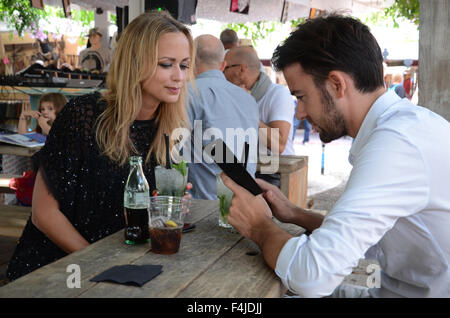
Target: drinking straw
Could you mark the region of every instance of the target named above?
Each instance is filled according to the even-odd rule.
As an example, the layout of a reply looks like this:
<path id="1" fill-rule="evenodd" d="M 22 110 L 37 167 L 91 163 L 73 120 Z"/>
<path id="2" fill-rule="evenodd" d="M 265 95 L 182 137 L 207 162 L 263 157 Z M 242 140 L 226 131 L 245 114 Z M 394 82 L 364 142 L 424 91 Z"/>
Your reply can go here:
<path id="1" fill-rule="evenodd" d="M 170 169 L 172 168 L 170 156 L 169 151 L 169 137 L 165 132 L 164 134 L 165 141 L 166 147 L 166 169 Z"/>
<path id="2" fill-rule="evenodd" d="M 245 170 L 247 166 L 248 157 L 249 155 L 249 144 L 246 142 L 245 141 L 244 148 L 244 163 L 243 163 Z"/>

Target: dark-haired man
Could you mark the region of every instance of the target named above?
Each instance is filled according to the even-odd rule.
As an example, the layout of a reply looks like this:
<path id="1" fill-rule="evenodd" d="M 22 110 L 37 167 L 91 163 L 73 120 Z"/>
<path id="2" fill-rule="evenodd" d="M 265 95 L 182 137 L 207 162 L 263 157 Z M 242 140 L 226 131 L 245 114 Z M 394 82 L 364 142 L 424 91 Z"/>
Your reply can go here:
<path id="1" fill-rule="evenodd" d="M 266 261 L 291 291 L 304 297 L 340 296 L 345 297 L 450 297 L 450 241 L 447 236 L 450 225 L 450 139 L 450 125 L 448 121 L 425 108 L 411 104 L 407 99 L 400 99 L 395 93 L 384 88 L 381 50 L 367 27 L 353 18 L 333 15 L 308 21 L 299 27 L 274 53 L 272 61 L 276 68 L 283 71 L 290 90 L 298 101 L 297 119 L 307 119 L 319 133 L 322 142 L 329 142 L 345 135 L 355 138 L 348 158 L 353 167 L 344 193 L 326 217 L 294 206 L 274 187 L 260 180 L 258 182 L 265 192 L 263 196 L 253 196 L 223 174 L 224 182 L 235 194 L 230 210 L 229 222 L 241 233 L 254 241 L 261 247 Z M 378 259 L 381 270 L 381 284 L 370 289 L 340 284 L 364 256 Z M 282 222 L 298 224 L 313 233 L 308 236 L 293 237 L 277 226 L 269 216 L 271 211 Z"/>
<path id="2" fill-rule="evenodd" d="M 239 44 L 239 39 L 236 32 L 234 30 L 230 29 L 226 29 L 222 31 L 220 35 L 220 39 L 226 51 L 233 48 L 238 46 Z"/>

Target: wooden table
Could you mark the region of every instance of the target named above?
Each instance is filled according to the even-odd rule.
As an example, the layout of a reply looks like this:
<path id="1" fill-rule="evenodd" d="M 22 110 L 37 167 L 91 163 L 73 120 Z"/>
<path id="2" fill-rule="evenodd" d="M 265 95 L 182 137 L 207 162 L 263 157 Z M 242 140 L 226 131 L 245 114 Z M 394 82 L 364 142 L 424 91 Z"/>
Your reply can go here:
<path id="1" fill-rule="evenodd" d="M 0 205 L 0 236 L 12 237 L 16 238 L 20 238 L 25 227 L 27 221 L 31 214 L 31 207 L 26 206 L 8 205 Z"/>
<path id="2" fill-rule="evenodd" d="M 27 95 L 30 97 L 30 102 L 32 110 L 37 110 L 38 108 L 39 100 L 42 95 L 49 93 L 60 93 L 64 95 L 69 99 L 72 97 L 77 96 L 83 95 L 97 91 L 105 91 L 101 88 L 77 88 L 55 87 L 37 87 L 15 86 L 5 86 L 1 85 L 0 88 L 0 92 L 4 95 L 8 94 L 13 95 L 19 93 Z"/>
<path id="3" fill-rule="evenodd" d="M 123 230 L 109 236 L 83 249 L 22 277 L 0 289 L 0 297 L 147 297 L 181 297 L 192 298 L 241 297 L 281 297 L 286 290 L 277 276 L 266 264 L 258 248 L 254 243 L 238 234 L 218 227 L 219 201 L 193 200 L 189 215 L 186 221 L 196 223 L 196 230 L 183 234 L 179 253 L 172 255 L 159 255 L 151 252 L 149 244 L 130 246 L 124 243 Z M 128 286 L 105 282 L 99 283 L 89 282 L 90 279 L 113 266 L 126 264 L 142 265 L 147 264 L 163 265 L 162 273 L 141 287 Z M 67 288 L 67 278 L 73 273 L 65 271 L 70 264 L 80 265 L 81 275 L 81 288 Z M 293 234 L 301 234 L 305 229 L 292 225 L 285 225 L 282 227 Z"/>
<path id="4" fill-rule="evenodd" d="M 268 159 L 278 161 L 274 163 L 279 167 L 276 173 L 280 173 L 280 189 L 285 196 L 293 203 L 297 206 L 304 208 L 307 208 L 307 191 L 308 183 L 307 179 L 308 175 L 308 156 L 298 156 L 291 155 L 287 156 L 271 157 L 266 156 L 262 156 L 257 166 L 257 171 L 261 172 L 261 166 L 270 166 Z"/>
<path id="5" fill-rule="evenodd" d="M 34 147 L 32 148 L 20 146 L 11 145 L 6 143 L 1 143 L 0 141 L 0 154 L 16 155 L 21 156 L 30 157 L 35 153 L 41 149 L 43 147 Z"/>

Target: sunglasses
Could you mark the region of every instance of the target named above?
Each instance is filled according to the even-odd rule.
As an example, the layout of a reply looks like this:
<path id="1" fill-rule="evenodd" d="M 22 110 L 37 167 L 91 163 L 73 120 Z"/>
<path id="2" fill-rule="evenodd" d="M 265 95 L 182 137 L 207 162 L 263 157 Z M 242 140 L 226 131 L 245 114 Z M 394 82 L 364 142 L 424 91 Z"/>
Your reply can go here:
<path id="1" fill-rule="evenodd" d="M 242 64 L 234 64 L 232 65 L 226 66 L 223 71 L 224 72 L 229 68 L 239 66 Z"/>

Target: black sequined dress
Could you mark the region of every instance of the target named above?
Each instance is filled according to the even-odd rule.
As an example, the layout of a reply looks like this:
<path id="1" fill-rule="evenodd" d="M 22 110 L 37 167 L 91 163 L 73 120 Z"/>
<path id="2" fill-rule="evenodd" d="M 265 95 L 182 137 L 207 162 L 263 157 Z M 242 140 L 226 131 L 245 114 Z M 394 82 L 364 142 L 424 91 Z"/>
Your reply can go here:
<path id="1" fill-rule="evenodd" d="M 122 166 L 110 160 L 106 155 L 101 155 L 95 139 L 96 120 L 106 107 L 106 102 L 102 100 L 100 93 L 94 93 L 72 99 L 64 108 L 54 123 L 44 147 L 37 153 L 33 157 L 34 166 L 40 169 L 49 190 L 59 204 L 60 210 L 90 244 L 124 228 L 125 224 L 123 208 L 123 191 L 129 171 L 129 162 Z M 51 241 L 32 224 L 31 217 L 28 221 L 8 266 L 7 273 L 8 280 L 13 280 L 36 269 L 59 259 L 67 254 Z M 157 124 L 152 120 L 146 121 L 135 121 L 130 128 L 130 136 L 139 154 L 145 159 L 153 139 Z M 155 188 L 154 170 L 155 160 L 143 166 L 151 191 Z"/>

